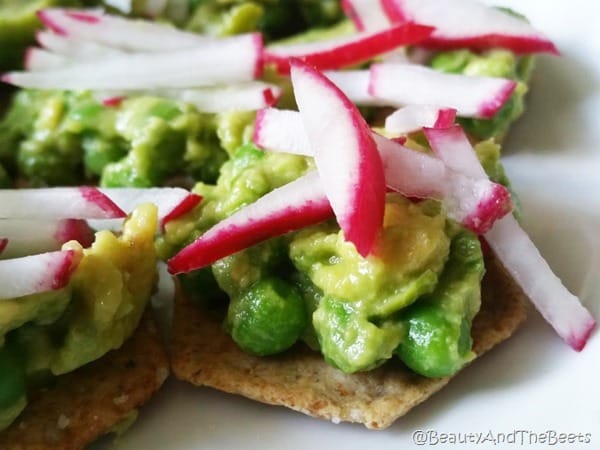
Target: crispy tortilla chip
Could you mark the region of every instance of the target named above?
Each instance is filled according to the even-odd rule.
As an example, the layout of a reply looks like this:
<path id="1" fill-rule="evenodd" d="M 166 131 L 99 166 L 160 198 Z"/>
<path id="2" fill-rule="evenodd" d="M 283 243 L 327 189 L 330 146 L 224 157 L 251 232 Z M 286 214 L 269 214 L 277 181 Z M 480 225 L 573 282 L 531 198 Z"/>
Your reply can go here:
<path id="1" fill-rule="evenodd" d="M 203 385 L 250 398 L 264 403 L 284 406 L 312 416 L 333 421 L 359 422 L 372 429 L 386 428 L 416 405 L 422 402 L 449 382 L 449 378 L 431 379 L 416 375 L 397 362 L 391 361 L 382 367 L 369 372 L 349 375 L 327 365 L 319 354 L 303 346 L 297 346 L 284 354 L 272 357 L 255 357 L 242 352 L 222 329 L 219 321 L 181 297 L 176 300 L 172 344 L 172 370 L 176 377 L 196 385 Z M 475 319 L 473 326 L 474 351 L 480 355 L 511 335 L 525 318 L 524 294 L 494 258 L 487 261 L 487 272 L 483 282 L 482 309 Z"/>
<path id="2" fill-rule="evenodd" d="M 168 359 L 156 326 L 147 313 L 135 333 L 120 349 L 110 352 L 102 358 L 71 373 L 57 377 L 57 384 L 31 398 L 25 410 L 11 426 L 0 434 L 0 448 L 4 450 L 69 450 L 82 449 L 99 437 L 109 432 L 122 421 L 126 420 L 158 390 L 168 376 Z"/>

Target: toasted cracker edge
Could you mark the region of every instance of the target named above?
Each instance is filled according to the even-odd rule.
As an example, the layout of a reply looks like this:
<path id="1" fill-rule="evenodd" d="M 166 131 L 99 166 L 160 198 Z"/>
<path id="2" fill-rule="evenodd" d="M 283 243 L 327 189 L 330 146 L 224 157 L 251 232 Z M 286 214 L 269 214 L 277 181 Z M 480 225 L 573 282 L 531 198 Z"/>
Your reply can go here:
<path id="1" fill-rule="evenodd" d="M 127 419 L 157 391 L 166 379 L 169 372 L 167 355 L 157 329 L 149 313 L 146 313 L 134 334 L 118 349 L 110 352 L 100 359 L 71 373 L 57 377 L 55 385 L 32 396 L 25 410 L 9 428 L 0 433 L 0 448 L 4 450 L 69 450 L 82 449 L 99 437 L 110 432 L 114 426 Z"/>
<path id="2" fill-rule="evenodd" d="M 373 371 L 348 375 L 326 364 L 319 354 L 299 345 L 281 355 L 270 357 L 255 357 L 242 352 L 222 329 L 220 322 L 179 294 L 176 300 L 171 345 L 171 368 L 177 378 L 199 386 L 207 386 L 269 404 L 284 406 L 312 416 L 333 421 L 359 422 L 372 429 L 383 429 L 436 392 L 449 382 L 450 378 L 431 379 L 414 374 L 399 363 L 392 361 Z M 472 332 L 475 353 L 479 356 L 510 336 L 525 319 L 524 294 L 494 257 L 486 259 L 486 272 L 482 288 L 482 308 L 474 320 Z"/>

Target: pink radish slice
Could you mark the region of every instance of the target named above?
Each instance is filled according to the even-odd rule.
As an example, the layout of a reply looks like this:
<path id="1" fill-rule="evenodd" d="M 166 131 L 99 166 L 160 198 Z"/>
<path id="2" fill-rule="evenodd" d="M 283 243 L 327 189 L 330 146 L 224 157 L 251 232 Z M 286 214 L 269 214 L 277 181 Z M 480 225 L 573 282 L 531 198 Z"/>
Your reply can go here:
<path id="1" fill-rule="evenodd" d="M 0 224 L 0 234 L 7 237 L 9 241 L 3 256 L 9 258 L 59 250 L 64 243 L 75 239 L 84 247 L 90 246 L 94 239 L 94 232 L 84 219 L 64 219 L 56 221 L 49 220 L 19 219 L 1 219 Z"/>
<path id="2" fill-rule="evenodd" d="M 0 219 L 62 219 L 66 218 L 77 219 L 104 219 L 125 217 L 126 213 L 121 209 L 108 197 L 95 187 L 84 187 L 66 188 L 14 189 L 6 189 L 0 190 Z"/>
<path id="3" fill-rule="evenodd" d="M 0 80 L 18 86 L 45 89 L 64 89 L 117 90 L 124 89 L 139 90 L 161 88 L 177 88 L 194 87 L 250 81 L 261 73 L 262 40 L 259 33 L 242 35 L 199 45 L 194 48 L 158 53 L 137 53 L 74 63 L 68 67 L 38 72 L 11 72 L 4 75 Z"/>
<path id="4" fill-rule="evenodd" d="M 397 134 L 405 134 L 420 130 L 424 127 L 443 128 L 447 128 L 453 124 L 456 116 L 456 110 L 449 108 L 442 108 L 430 105 L 410 105 L 397 110 L 386 118 L 385 123 L 385 130 L 390 133 Z"/>
<path id="5" fill-rule="evenodd" d="M 509 213 L 512 209 L 510 194 L 504 186 L 491 182 L 487 179 L 477 179 L 471 178 L 459 172 L 446 168 L 442 161 L 425 154 L 414 151 L 381 136 L 374 135 L 385 167 L 386 181 L 388 187 L 410 198 L 433 198 L 442 201 L 449 217 L 478 234 L 484 234 L 499 219 Z"/>
<path id="6" fill-rule="evenodd" d="M 126 97 L 124 96 L 110 96 L 108 97 L 102 98 L 101 101 L 102 105 L 108 107 L 116 107 L 120 106 L 123 101 L 124 101 Z"/>
<path id="7" fill-rule="evenodd" d="M 294 111 L 271 108 L 267 108 L 257 112 L 254 129 L 253 142 L 259 147 L 266 150 L 313 157 L 314 151 L 305 130 L 303 121 L 298 111 Z"/>
<path id="8" fill-rule="evenodd" d="M 408 64 L 388 64 L 372 64 L 369 89 L 369 93 L 378 98 L 387 100 L 390 105 L 401 106 L 415 104 L 430 104 L 456 109 L 459 116 L 466 117 L 491 118 L 496 114 L 511 96 L 517 85 L 516 81 L 507 79 L 442 73 L 427 67 Z"/>
<path id="9" fill-rule="evenodd" d="M 275 85 L 258 81 L 188 89 L 157 89 L 145 91 L 128 91 L 128 90 L 96 92 L 96 97 L 106 106 L 118 106 L 129 94 L 134 93 L 163 97 L 192 104 L 200 111 L 214 113 L 233 111 L 248 111 L 261 109 L 275 104 L 281 96 L 281 88 Z"/>
<path id="10" fill-rule="evenodd" d="M 390 103 L 372 96 L 368 91 L 370 79 L 370 72 L 367 70 L 341 70 L 337 71 L 327 71 L 323 73 L 354 103 L 361 106 L 388 106 Z"/>
<path id="11" fill-rule="evenodd" d="M 0 253 L 1 255 L 4 251 L 8 243 L 8 239 L 6 238 L 0 238 Z"/>
<path id="12" fill-rule="evenodd" d="M 334 216 L 323 189 L 321 180 L 316 172 L 311 172 L 296 180 L 272 191 L 253 203 L 239 210 L 210 229 L 191 244 L 186 247 L 168 261 L 169 272 L 173 274 L 189 272 L 207 266 L 220 259 L 249 247 L 269 238 L 321 222 Z"/>
<path id="13" fill-rule="evenodd" d="M 196 206 L 201 201 L 201 197 L 182 188 L 169 187 L 161 188 L 100 188 L 100 191 L 114 202 L 120 208 L 128 213 L 133 211 L 137 206 L 146 203 L 152 203 L 156 205 L 158 209 L 158 217 L 162 225 L 186 213 Z"/>
<path id="14" fill-rule="evenodd" d="M 289 64 L 290 58 L 298 58 L 320 70 L 335 69 L 352 65 L 367 61 L 381 54 L 388 52 L 401 46 L 410 45 L 420 41 L 431 34 L 433 28 L 408 23 L 398 26 L 394 26 L 383 31 L 358 33 L 354 35 L 334 40 L 313 42 L 304 44 L 278 45 L 267 47 L 264 52 L 264 60 L 266 64 L 274 64 L 279 72 L 285 74 L 289 73 Z"/>
<path id="15" fill-rule="evenodd" d="M 450 2 L 446 0 L 382 0 L 383 6 L 390 20 L 397 23 L 412 22 L 434 26 L 436 31 L 421 45 L 437 49 L 463 48 L 467 47 L 477 50 L 483 50 L 495 47 L 503 47 L 518 53 L 547 52 L 557 54 L 557 49 L 551 41 L 528 23 L 507 13 L 474 0 L 454 0 Z"/>
<path id="16" fill-rule="evenodd" d="M 373 133 L 384 167 L 386 186 L 410 198 L 433 198 L 443 202 L 449 217 L 480 234 L 488 230 L 495 221 L 509 212 L 512 207 L 508 191 L 502 186 L 480 177 L 472 178 L 447 168 L 442 161 L 426 154 L 409 149 L 394 141 Z M 313 156 L 314 152 L 304 130 L 302 119 L 298 112 L 270 108 L 259 112 L 255 125 L 254 143 L 265 150 Z"/>
<path id="17" fill-rule="evenodd" d="M 56 33 L 75 40 L 95 42 L 105 46 L 128 51 L 157 52 L 170 51 L 196 47 L 210 40 L 195 33 L 181 31 L 173 27 L 149 21 L 128 19 L 103 13 L 99 10 L 74 10 L 55 8 L 41 10 L 38 15 L 43 24 Z"/>
<path id="18" fill-rule="evenodd" d="M 165 96 L 173 98 L 195 105 L 200 111 L 217 113 L 221 112 L 245 110 L 258 110 L 275 104 L 281 96 L 281 90 L 278 86 L 266 83 L 256 81 L 254 82 L 242 83 L 225 86 L 219 86 L 168 92 Z"/>
<path id="19" fill-rule="evenodd" d="M 597 323 L 586 308 L 582 305 L 577 297 L 570 293 L 560 280 L 552 271 L 531 240 L 511 214 L 496 222 L 485 235 L 485 239 L 508 271 L 517 282 L 543 316 L 553 327 L 561 338 L 577 351 L 582 350 Z M 460 127 L 456 126 L 446 129 L 426 129 L 425 133 L 434 151 L 448 166 L 471 176 L 487 178 L 485 173 L 468 139 Z"/>
<path id="20" fill-rule="evenodd" d="M 19 258 L 0 260 L 0 295 L 0 299 L 8 299 L 21 297 L 27 295 L 59 289 L 67 285 L 73 272 L 80 261 L 81 254 L 73 250 L 65 250 L 38 254 Z"/>
<path id="21" fill-rule="evenodd" d="M 392 25 L 391 24 L 381 3 L 379 0 L 342 0 L 341 5 L 345 13 L 353 22 L 357 30 L 362 31 L 377 31 L 388 28 Z"/>
<path id="22" fill-rule="evenodd" d="M 55 69 L 66 66 L 72 62 L 69 59 L 63 56 L 35 47 L 30 47 L 25 51 L 24 68 L 29 71 L 37 71 Z"/>
<path id="23" fill-rule="evenodd" d="M 292 59 L 290 63 L 291 67 L 291 79 L 295 97 L 308 139 L 314 151 L 315 162 L 323 183 L 326 194 L 346 239 L 354 244 L 359 254 L 365 257 L 371 253 L 382 226 L 385 206 L 385 180 L 382 162 L 368 125 L 354 104 L 328 79 L 324 75 L 300 60 Z"/>
<path id="24" fill-rule="evenodd" d="M 57 34 L 50 31 L 38 31 L 36 34 L 36 40 L 41 47 L 53 53 L 75 59 L 82 60 L 91 60 L 97 58 L 102 58 L 124 54 L 124 52 L 114 48 L 108 47 L 92 42 L 85 41 Z"/>

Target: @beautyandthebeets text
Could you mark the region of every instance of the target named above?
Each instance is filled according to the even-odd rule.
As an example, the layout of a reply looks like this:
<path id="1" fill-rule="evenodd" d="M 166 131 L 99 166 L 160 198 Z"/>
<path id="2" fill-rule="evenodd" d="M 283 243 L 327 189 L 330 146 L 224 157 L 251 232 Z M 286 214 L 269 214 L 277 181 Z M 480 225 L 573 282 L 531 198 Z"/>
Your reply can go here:
<path id="1" fill-rule="evenodd" d="M 525 429 L 506 432 L 498 432 L 491 430 L 480 432 L 444 432 L 428 429 L 430 430 L 415 430 L 412 435 L 413 444 L 420 446 L 454 445 L 503 445 L 526 446 L 557 446 L 563 444 L 592 444 L 592 432 L 563 432 L 555 430 L 534 431 Z"/>

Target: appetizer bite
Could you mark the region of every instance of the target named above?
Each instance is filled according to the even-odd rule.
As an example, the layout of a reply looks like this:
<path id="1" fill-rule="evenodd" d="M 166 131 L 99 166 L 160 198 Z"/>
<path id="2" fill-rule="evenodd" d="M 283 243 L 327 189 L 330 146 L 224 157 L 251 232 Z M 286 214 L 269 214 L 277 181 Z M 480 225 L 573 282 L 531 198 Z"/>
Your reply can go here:
<path id="1" fill-rule="evenodd" d="M 144 312 L 155 287 L 157 275 L 154 241 L 158 221 L 156 206 L 149 204 L 139 205 L 126 219 L 118 236 L 106 230 L 95 233 L 85 220 L 123 219 L 125 212 L 103 193 L 92 187 L 24 190 L 0 190 L 0 228 L 6 237 L 6 246 L 0 261 L 0 309 L 2 344 L 0 352 L 2 388 L 0 405 L 0 448 L 82 448 L 98 437 L 130 422 L 135 418 L 138 408 L 156 392 L 168 375 L 168 360 L 156 328 L 150 316 Z"/>

